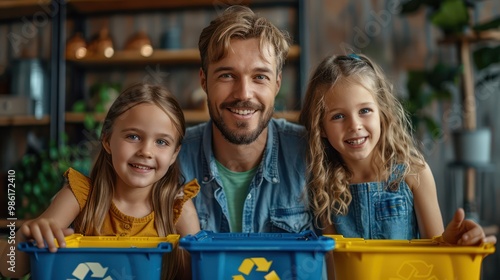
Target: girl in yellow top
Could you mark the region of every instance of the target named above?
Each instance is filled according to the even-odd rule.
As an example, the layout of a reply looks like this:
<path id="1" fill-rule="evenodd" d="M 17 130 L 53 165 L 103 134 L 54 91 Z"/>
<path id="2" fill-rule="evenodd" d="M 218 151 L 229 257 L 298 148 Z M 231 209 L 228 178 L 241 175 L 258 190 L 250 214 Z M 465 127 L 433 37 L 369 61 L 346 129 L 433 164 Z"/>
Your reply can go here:
<path id="1" fill-rule="evenodd" d="M 64 237 L 74 232 L 86 235 L 139 236 L 163 236 L 176 233 L 182 236 L 200 231 L 196 210 L 190 199 L 196 195 L 199 190 L 199 184 L 194 180 L 182 186 L 182 179 L 176 161 L 185 131 L 185 122 L 182 110 L 172 95 L 166 90 L 158 86 L 138 84 L 127 89 L 118 97 L 109 110 L 103 124 L 101 136 L 101 148 L 89 178 L 70 168 L 65 174 L 68 182 L 58 193 L 47 210 L 36 219 L 24 223 L 17 234 L 18 242 L 30 239 L 34 239 L 40 248 L 45 247 L 44 240 L 51 252 L 56 252 L 55 238 L 61 247 L 65 246 Z M 177 250 L 164 259 L 163 272 L 168 271 L 171 275 L 162 275 L 163 279 L 185 278 L 191 272 L 183 251 Z M 27 267 L 23 270 L 20 266 L 22 253 L 18 252 L 18 265 L 15 277 L 27 273 Z M 73 229 L 69 228 L 73 223 Z"/>

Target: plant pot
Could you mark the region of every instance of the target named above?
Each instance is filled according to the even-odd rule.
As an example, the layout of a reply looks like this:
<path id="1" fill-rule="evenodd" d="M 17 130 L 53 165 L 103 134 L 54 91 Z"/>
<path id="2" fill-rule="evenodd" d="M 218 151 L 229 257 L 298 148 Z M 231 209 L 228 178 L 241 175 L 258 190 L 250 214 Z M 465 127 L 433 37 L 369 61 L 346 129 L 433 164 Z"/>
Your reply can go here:
<path id="1" fill-rule="evenodd" d="M 461 130 L 453 132 L 453 142 L 456 162 L 474 164 L 490 163 L 491 157 L 491 130 L 484 128 L 480 129 L 474 130 Z"/>

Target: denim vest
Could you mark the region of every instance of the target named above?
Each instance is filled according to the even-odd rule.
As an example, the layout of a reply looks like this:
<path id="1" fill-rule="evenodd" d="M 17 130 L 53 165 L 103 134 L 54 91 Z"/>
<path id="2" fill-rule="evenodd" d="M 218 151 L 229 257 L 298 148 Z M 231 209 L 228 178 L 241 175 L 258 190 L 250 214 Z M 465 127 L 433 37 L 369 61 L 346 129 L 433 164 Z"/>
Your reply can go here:
<path id="1" fill-rule="evenodd" d="M 350 190 L 352 195 L 352 199 L 346 216 L 337 215 L 332 217 L 337 233 L 349 238 L 353 238 L 358 237 L 368 239 L 402 239 L 406 240 L 410 239 L 419 238 L 419 231 L 414 209 L 413 194 L 406 182 L 402 179 L 397 190 L 392 190 L 388 187 L 395 178 L 397 173 L 403 171 L 403 166 L 398 165 L 393 173 L 387 182 L 374 182 L 354 184 L 350 184 Z"/>
<path id="2" fill-rule="evenodd" d="M 303 127 L 286 121 L 282 119 L 272 119 L 268 126 L 268 137 L 263 157 L 249 186 L 247 195 L 243 206 L 242 225 L 242 232 L 250 233 L 255 232 L 284 232 L 297 233 L 304 230 L 312 229 L 312 216 L 308 209 L 307 198 L 303 192 L 305 185 L 305 154 L 306 144 L 305 131 Z M 178 158 L 183 176 L 188 180 L 197 178 L 201 186 L 199 194 L 193 199 L 200 221 L 201 229 L 217 232 L 230 232 L 229 215 L 226 199 L 212 149 L 212 122 L 210 121 L 187 129 L 180 153 Z"/>

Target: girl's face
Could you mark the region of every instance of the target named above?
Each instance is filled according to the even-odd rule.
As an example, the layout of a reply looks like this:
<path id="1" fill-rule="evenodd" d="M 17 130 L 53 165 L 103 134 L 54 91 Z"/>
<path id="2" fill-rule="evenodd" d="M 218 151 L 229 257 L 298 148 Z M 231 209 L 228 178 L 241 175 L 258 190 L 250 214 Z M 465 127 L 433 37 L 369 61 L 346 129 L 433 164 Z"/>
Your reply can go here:
<path id="1" fill-rule="evenodd" d="M 340 82 L 326 94 L 325 99 L 326 110 L 322 122 L 322 136 L 327 138 L 330 144 L 339 152 L 346 163 L 350 165 L 369 160 L 372 152 L 376 146 L 380 138 L 381 132 L 381 125 L 379 109 L 371 92 L 360 84 Z"/>
<path id="2" fill-rule="evenodd" d="M 167 114 L 156 105 L 148 104 L 140 104 L 131 108 L 116 119 L 113 125 L 112 132 L 108 139 L 103 141 L 103 145 L 106 150 L 112 156 L 112 163 L 117 175 L 117 180 L 116 184 L 117 188 L 123 187 L 128 188 L 141 188 L 150 187 L 165 175 L 169 168 L 175 161 L 179 150 L 177 146 L 179 136 L 173 124 Z"/>

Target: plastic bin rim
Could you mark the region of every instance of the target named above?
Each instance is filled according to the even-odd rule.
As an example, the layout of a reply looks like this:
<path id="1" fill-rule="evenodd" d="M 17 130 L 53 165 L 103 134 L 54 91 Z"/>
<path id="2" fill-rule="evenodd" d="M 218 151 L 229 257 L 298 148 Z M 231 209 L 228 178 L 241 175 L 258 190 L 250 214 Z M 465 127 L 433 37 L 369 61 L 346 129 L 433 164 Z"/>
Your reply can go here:
<path id="1" fill-rule="evenodd" d="M 481 253 L 490 254 L 495 252 L 495 244 L 491 243 L 486 243 L 474 246 L 459 246 L 440 244 L 430 239 L 395 240 L 372 239 L 354 238 L 345 238 L 341 235 L 325 235 L 335 240 L 335 247 L 334 251 L 339 252 L 352 252 L 375 253 L 407 253 L 411 251 L 413 253 L 441 253 L 452 254 L 475 253 Z"/>
<path id="2" fill-rule="evenodd" d="M 173 245 L 169 242 L 160 242 L 157 247 L 82 247 L 62 248 L 58 248 L 57 253 L 61 254 L 66 253 L 85 253 L 89 252 L 100 253 L 167 253 L 172 251 Z M 44 253 L 53 254 L 46 248 L 38 248 L 34 243 L 30 242 L 23 242 L 18 245 L 19 250 L 29 253 Z"/>
<path id="3" fill-rule="evenodd" d="M 58 252 L 113 252 L 126 253 L 147 252 L 151 253 L 156 252 L 171 252 L 177 245 L 180 236 L 177 234 L 171 234 L 164 237 L 149 237 L 145 236 L 141 237 L 98 236 L 85 236 L 81 234 L 73 234 L 65 237 L 67 248 L 58 248 Z M 47 248 L 38 248 L 35 241 L 20 242 L 18 245 L 19 250 L 27 252 L 37 252 L 41 253 L 45 252 L 49 252 Z"/>
<path id="4" fill-rule="evenodd" d="M 335 248 L 335 239 L 325 236 L 314 236 L 310 239 L 304 239 L 309 235 L 289 233 L 280 234 L 270 233 L 214 233 L 210 231 L 201 231 L 195 235 L 188 235 L 180 239 L 179 245 L 184 248 L 191 251 L 247 251 L 251 250 L 268 251 L 307 251 L 326 252 Z M 272 239 L 272 237 L 281 236 L 287 239 Z M 249 238 L 244 238 L 247 234 Z"/>

